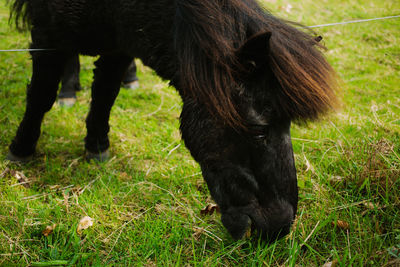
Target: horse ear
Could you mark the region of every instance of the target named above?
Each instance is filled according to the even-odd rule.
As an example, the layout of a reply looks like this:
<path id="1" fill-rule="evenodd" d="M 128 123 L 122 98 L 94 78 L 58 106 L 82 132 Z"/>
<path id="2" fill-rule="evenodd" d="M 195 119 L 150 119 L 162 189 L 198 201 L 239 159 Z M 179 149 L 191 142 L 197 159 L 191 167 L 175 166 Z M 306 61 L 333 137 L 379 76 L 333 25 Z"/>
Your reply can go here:
<path id="1" fill-rule="evenodd" d="M 239 62 L 246 68 L 250 67 L 250 69 L 258 69 L 262 67 L 267 64 L 270 46 L 270 42 L 271 32 L 262 32 L 264 33 L 257 34 L 248 39 L 243 45 L 239 48 L 238 53 Z"/>

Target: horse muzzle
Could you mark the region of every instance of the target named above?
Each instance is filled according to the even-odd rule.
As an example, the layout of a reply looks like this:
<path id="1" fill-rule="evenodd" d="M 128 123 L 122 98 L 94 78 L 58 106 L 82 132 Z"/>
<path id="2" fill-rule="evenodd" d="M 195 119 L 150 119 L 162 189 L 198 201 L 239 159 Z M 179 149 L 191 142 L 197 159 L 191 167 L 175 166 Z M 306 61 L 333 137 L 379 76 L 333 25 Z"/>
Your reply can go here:
<path id="1" fill-rule="evenodd" d="M 284 200 L 276 200 L 269 203 L 264 207 L 258 203 L 255 202 L 243 207 L 231 207 L 225 210 L 221 210 L 221 219 L 223 224 L 234 239 L 238 240 L 246 236 L 246 235 L 251 229 L 252 236 L 259 237 L 269 242 L 272 242 L 283 237 L 288 234 L 295 217 L 295 209 L 291 204 Z"/>

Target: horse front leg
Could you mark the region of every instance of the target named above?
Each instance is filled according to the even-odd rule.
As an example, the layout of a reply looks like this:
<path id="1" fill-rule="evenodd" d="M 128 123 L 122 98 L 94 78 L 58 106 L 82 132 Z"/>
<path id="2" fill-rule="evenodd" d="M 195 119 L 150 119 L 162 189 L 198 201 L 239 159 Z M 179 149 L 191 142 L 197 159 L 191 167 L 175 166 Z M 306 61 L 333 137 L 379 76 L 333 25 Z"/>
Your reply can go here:
<path id="1" fill-rule="evenodd" d="M 61 83 L 61 88 L 58 97 L 58 102 L 60 106 L 70 107 L 74 105 L 76 101 L 76 91 L 81 90 L 81 87 L 79 78 L 80 68 L 79 55 L 75 55 L 70 57 L 67 62 L 62 76 Z"/>
<path id="2" fill-rule="evenodd" d="M 34 153 L 37 141 L 40 135 L 41 123 L 46 112 L 50 110 L 56 99 L 59 82 L 65 66 L 68 56 L 61 52 L 46 51 L 42 52 L 33 52 L 32 57 L 33 71 L 31 81 L 27 88 L 26 110 L 22 121 L 20 124 L 15 137 L 12 142 L 9 148 L 9 153 L 7 158 L 12 161 L 18 161 L 22 162 L 27 161 L 31 158 Z"/>
<path id="3" fill-rule="evenodd" d="M 86 120 L 87 134 L 85 141 L 85 146 L 87 153 L 86 157 L 88 160 L 93 159 L 101 161 L 108 159 L 108 155 L 109 141 L 108 137 L 109 127 L 109 122 L 108 124 L 111 109 L 118 94 L 123 76 L 132 60 L 132 58 L 125 55 L 103 55 L 95 62 L 94 81 L 92 85 L 92 99 L 90 109 L 90 111 Z"/>

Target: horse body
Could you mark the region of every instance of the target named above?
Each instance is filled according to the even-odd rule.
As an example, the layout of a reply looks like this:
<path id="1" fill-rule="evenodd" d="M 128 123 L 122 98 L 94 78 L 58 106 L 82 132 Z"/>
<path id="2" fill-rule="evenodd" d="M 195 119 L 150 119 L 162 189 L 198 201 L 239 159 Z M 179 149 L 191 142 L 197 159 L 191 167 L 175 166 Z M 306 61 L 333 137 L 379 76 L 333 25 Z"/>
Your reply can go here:
<path id="1" fill-rule="evenodd" d="M 168 0 L 140 1 L 86 0 L 75 0 L 35 1 L 27 1 L 30 12 L 33 39 L 32 47 L 42 47 L 92 56 L 121 53 L 126 56 L 139 58 L 147 65 L 157 71 L 162 78 L 170 80 L 176 72 L 175 59 L 173 34 L 174 14 L 174 0 Z"/>
<path id="2" fill-rule="evenodd" d="M 200 165 L 211 194 L 221 209 L 222 222 L 234 238 L 241 238 L 250 226 L 265 238 L 274 239 L 288 233 L 297 210 L 297 188 L 296 173 L 290 136 L 290 124 L 292 120 L 313 119 L 326 110 L 334 99 L 333 88 L 334 82 L 333 71 L 317 48 L 318 44 L 312 37 L 279 20 L 263 10 L 254 0 L 222 0 L 216 1 L 182 0 L 14 0 L 13 11 L 17 21 L 22 17 L 31 24 L 32 48 L 51 48 L 56 50 L 41 52 L 32 52 L 33 72 L 31 83 L 28 89 L 26 112 L 10 148 L 10 159 L 22 160 L 32 155 L 39 137 L 41 121 L 55 101 L 59 81 L 69 59 L 79 53 L 100 56 L 95 65 L 91 107 L 86 121 L 87 131 L 85 146 L 90 156 L 100 158 L 104 156 L 109 146 L 108 135 L 109 128 L 108 121 L 111 109 L 118 92 L 122 77 L 133 57 L 139 58 L 178 90 L 182 98 L 181 131 L 183 140 L 194 158 Z"/>

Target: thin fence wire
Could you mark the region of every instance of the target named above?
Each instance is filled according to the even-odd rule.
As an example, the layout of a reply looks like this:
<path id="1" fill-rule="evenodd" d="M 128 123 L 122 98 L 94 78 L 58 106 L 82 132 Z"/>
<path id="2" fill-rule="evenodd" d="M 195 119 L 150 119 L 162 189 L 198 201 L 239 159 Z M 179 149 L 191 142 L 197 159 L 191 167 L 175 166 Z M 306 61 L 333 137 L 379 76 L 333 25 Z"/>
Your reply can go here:
<path id="1" fill-rule="evenodd" d="M 10 49 L 6 50 L 0 50 L 0 52 L 24 52 L 29 51 L 27 52 L 43 51 L 48 51 L 57 50 L 55 49 Z"/>
<path id="2" fill-rule="evenodd" d="M 349 24 L 360 23 L 372 21 L 383 20 L 387 19 L 400 18 L 400 15 L 396 15 L 394 16 L 380 17 L 376 18 L 366 19 L 355 20 L 343 22 L 332 23 L 316 25 L 311 26 L 307 26 L 307 28 L 316 28 L 332 26 Z"/>
<path id="3" fill-rule="evenodd" d="M 373 21 L 384 20 L 389 19 L 400 18 L 400 15 L 393 15 L 395 16 L 377 17 L 378 18 L 365 19 L 353 20 L 349 21 L 332 23 L 316 25 L 308 26 L 303 27 L 305 28 L 319 28 L 333 26 L 351 24 L 357 23 L 361 23 Z M 0 52 L 28 52 L 47 51 L 53 51 L 57 49 L 48 48 L 48 49 L 42 48 L 44 49 L 11 49 L 1 50 L 0 48 Z"/>

